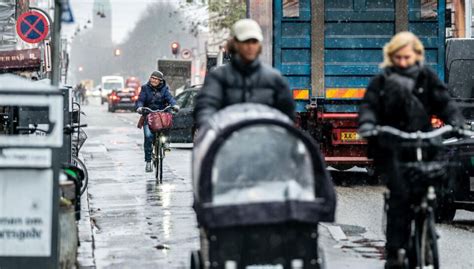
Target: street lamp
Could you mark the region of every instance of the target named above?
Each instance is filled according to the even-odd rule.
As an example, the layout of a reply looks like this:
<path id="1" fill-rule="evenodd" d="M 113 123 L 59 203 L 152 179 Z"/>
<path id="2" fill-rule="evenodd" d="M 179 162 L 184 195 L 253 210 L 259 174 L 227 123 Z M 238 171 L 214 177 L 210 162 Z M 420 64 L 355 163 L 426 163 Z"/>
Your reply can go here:
<path id="1" fill-rule="evenodd" d="M 115 48 L 114 55 L 116 56 L 120 56 L 121 55 L 121 51 L 118 47 L 116 50 Z"/>
<path id="2" fill-rule="evenodd" d="M 82 72 L 83 71 L 83 67 L 81 66 L 79 66 L 78 69 L 79 72 Z"/>

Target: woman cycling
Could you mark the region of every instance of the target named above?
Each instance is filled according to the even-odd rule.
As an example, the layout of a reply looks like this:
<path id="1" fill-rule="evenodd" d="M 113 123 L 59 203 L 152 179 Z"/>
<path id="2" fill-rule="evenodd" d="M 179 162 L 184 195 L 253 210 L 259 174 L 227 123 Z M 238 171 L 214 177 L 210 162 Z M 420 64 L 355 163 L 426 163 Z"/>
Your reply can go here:
<path id="1" fill-rule="evenodd" d="M 424 48 L 421 42 L 412 32 L 402 32 L 395 35 L 383 48 L 384 60 L 381 73 L 377 75 L 371 80 L 361 104 L 359 118 L 359 130 L 361 134 L 372 131 L 376 125 L 388 125 L 407 132 L 428 131 L 432 129 L 431 120 L 432 116 L 436 116 L 448 124 L 461 127 L 463 123 L 463 118 L 460 112 L 451 100 L 446 87 L 432 70 L 424 65 Z M 402 177 L 403 172 L 396 168 L 395 149 L 372 138 L 369 142 L 369 154 L 374 159 L 376 166 L 386 183 L 390 193 L 388 200 L 386 243 L 386 268 L 402 268 L 402 264 L 399 264 L 398 257 L 399 250 L 406 247 L 409 231 L 410 220 L 409 189 Z M 435 149 L 432 155 L 436 155 Z"/>
<path id="2" fill-rule="evenodd" d="M 135 106 L 138 113 L 142 114 L 144 106 L 153 110 L 161 110 L 169 106 L 173 106 L 174 111 L 180 108 L 176 105 L 176 101 L 170 92 L 170 90 L 164 79 L 163 73 L 159 71 L 154 71 L 150 76 L 149 81 L 141 87 L 141 91 Z M 149 128 L 146 119 L 143 126 L 144 134 L 144 152 L 146 165 L 145 170 L 147 172 L 151 172 L 153 171 L 151 163 L 152 155 L 152 146 L 154 135 Z"/>

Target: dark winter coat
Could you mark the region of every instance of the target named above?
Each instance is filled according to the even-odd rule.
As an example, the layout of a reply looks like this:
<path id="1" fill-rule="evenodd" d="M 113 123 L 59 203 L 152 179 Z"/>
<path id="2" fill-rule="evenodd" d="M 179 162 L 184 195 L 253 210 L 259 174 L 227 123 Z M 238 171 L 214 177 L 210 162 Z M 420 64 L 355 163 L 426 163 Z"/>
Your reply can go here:
<path id="1" fill-rule="evenodd" d="M 294 120 L 295 116 L 295 105 L 287 82 L 279 72 L 271 67 L 256 60 L 248 65 L 243 64 L 239 57 L 235 56 L 231 63 L 217 68 L 209 73 L 202 88 L 201 92 L 197 96 L 194 114 L 196 122 L 199 127 L 206 122 L 208 118 L 219 110 L 228 106 L 240 103 L 259 103 L 273 107 L 281 111 Z"/>
<path id="2" fill-rule="evenodd" d="M 368 86 L 360 107 L 359 116 L 359 124 L 370 123 L 377 125 L 388 125 L 408 132 L 432 130 L 431 117 L 436 116 L 448 124 L 459 127 L 463 125 L 464 120 L 460 111 L 452 100 L 445 85 L 430 68 L 423 66 L 415 66 L 412 72 L 405 72 L 394 67 L 386 68 L 372 79 Z M 384 136 L 369 139 L 369 157 L 374 158 L 376 166 L 383 165 L 390 165 L 394 158 L 409 160 L 413 158 L 413 151 L 401 150 L 393 140 L 386 140 Z M 428 156 L 436 156 L 435 148 L 427 149 Z"/>
<path id="3" fill-rule="evenodd" d="M 149 82 L 145 84 L 141 87 L 141 91 L 138 99 L 135 105 L 136 108 L 141 107 L 147 107 L 153 110 L 160 110 L 164 109 L 167 105 L 173 106 L 177 103 L 174 98 L 171 94 L 168 86 L 164 80 L 157 88 L 153 87 Z"/>
<path id="4" fill-rule="evenodd" d="M 405 73 L 393 67 L 385 69 L 371 80 L 361 104 L 359 114 L 359 123 L 372 123 L 375 125 L 388 125 L 408 132 L 419 131 L 428 131 L 432 129 L 431 124 L 431 117 L 436 116 L 448 124 L 456 126 L 462 126 L 463 122 L 463 118 L 460 111 L 452 100 L 444 83 L 440 81 L 436 74 L 429 68 L 425 66 L 420 66 L 414 75 Z"/>

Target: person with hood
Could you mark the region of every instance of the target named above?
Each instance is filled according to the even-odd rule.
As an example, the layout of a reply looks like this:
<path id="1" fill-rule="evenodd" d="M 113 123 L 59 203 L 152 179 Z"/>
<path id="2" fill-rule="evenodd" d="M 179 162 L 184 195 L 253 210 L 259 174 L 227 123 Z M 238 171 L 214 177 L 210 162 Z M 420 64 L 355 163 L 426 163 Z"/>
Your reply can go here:
<path id="1" fill-rule="evenodd" d="M 410 32 L 399 32 L 383 47 L 384 61 L 381 66 L 383 70 L 371 80 L 361 104 L 359 114 L 359 132 L 362 136 L 374 130 L 376 125 L 385 126 L 391 126 L 406 132 L 432 131 L 431 117 L 436 116 L 445 123 L 461 128 L 464 122 L 459 110 L 451 99 L 445 85 L 431 69 L 424 64 L 424 48 L 417 36 Z M 397 162 L 404 158 L 412 158 L 404 154 L 403 149 L 397 149 L 382 137 L 380 139 L 374 138 L 369 138 L 369 156 L 373 158 L 378 171 L 386 182 L 389 192 L 387 218 L 386 245 L 386 268 L 403 268 L 398 259 L 399 250 L 407 247 L 410 221 L 410 192 L 406 181 L 403 177 L 404 172 L 397 166 Z M 428 151 L 433 159 L 437 155 L 437 151 L 434 147 Z"/>
<path id="2" fill-rule="evenodd" d="M 140 95 L 135 105 L 137 113 L 142 114 L 144 106 L 153 110 L 162 110 L 168 106 L 172 106 L 174 110 L 179 110 L 179 108 L 176 104 L 175 98 L 171 95 L 170 90 L 164 79 L 163 73 L 159 71 L 154 71 L 150 76 L 149 80 L 146 84 L 142 85 Z M 144 153 L 146 165 L 144 170 L 147 172 L 153 172 L 151 163 L 152 157 L 152 146 L 154 135 L 151 131 L 148 126 L 147 120 L 144 120 L 143 124 L 144 136 Z"/>
<path id="3" fill-rule="evenodd" d="M 204 124 L 217 111 L 234 104 L 250 102 L 263 104 L 278 109 L 293 120 L 295 119 L 295 105 L 287 82 L 277 70 L 263 63 L 259 60 L 259 56 L 262 50 L 263 35 L 260 27 L 254 20 L 248 19 L 243 19 L 236 22 L 232 28 L 232 33 L 233 37 L 229 42 L 228 47 L 233 56 L 230 63 L 219 67 L 211 71 L 207 76 L 201 91 L 197 96 L 194 114 L 196 124 L 198 128 Z"/>

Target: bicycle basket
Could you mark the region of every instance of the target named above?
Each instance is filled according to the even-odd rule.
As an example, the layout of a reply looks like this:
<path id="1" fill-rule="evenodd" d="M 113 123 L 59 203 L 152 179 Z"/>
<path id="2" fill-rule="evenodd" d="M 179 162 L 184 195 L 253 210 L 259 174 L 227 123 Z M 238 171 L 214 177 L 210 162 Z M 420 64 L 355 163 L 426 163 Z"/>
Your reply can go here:
<path id="1" fill-rule="evenodd" d="M 161 112 L 153 112 L 155 113 L 150 113 L 147 117 L 147 122 L 150 129 L 150 130 L 154 132 L 162 130 L 171 128 L 173 124 L 172 121 L 173 117 L 171 113 Z"/>
<path id="2" fill-rule="evenodd" d="M 88 137 L 86 133 L 83 129 L 80 129 L 79 134 L 75 132 L 72 136 L 72 145 L 73 151 L 75 150 L 79 151 L 80 150 L 87 139 Z"/>

